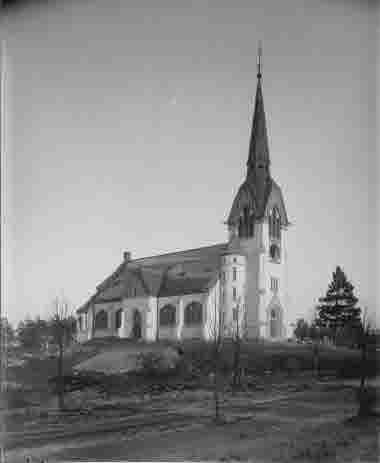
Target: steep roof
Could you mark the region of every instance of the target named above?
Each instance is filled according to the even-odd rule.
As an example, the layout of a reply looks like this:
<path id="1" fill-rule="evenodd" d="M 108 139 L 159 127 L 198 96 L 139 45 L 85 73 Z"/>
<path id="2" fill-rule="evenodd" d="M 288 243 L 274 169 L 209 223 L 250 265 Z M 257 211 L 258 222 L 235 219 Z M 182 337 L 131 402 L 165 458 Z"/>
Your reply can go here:
<path id="1" fill-rule="evenodd" d="M 270 160 L 268 138 L 261 79 L 262 78 L 261 69 L 261 47 L 259 48 L 257 84 L 254 111 L 251 132 L 247 165 L 247 173 L 246 178 L 240 187 L 234 199 L 227 221 L 228 225 L 237 225 L 244 210 L 246 208 L 253 213 L 256 220 L 261 220 L 264 216 L 266 212 L 269 199 L 278 201 L 282 210 L 282 220 L 285 226 L 289 224 L 281 189 L 272 178 L 270 172 Z"/>
<path id="2" fill-rule="evenodd" d="M 248 168 L 255 168 L 257 163 L 260 162 L 270 164 L 267 130 L 263 96 L 262 92 L 261 75 L 258 79 L 256 92 L 254 113 L 251 131 L 248 160 L 247 162 Z"/>
<path id="3" fill-rule="evenodd" d="M 240 187 L 234 199 L 227 221 L 228 224 L 232 224 L 237 223 L 244 207 L 247 207 L 254 211 L 256 220 L 262 219 L 265 214 L 266 207 L 268 199 L 270 196 L 272 189 L 276 188 L 275 183 L 273 179 L 269 179 L 269 182 L 267 183 L 263 192 L 263 200 L 260 200 L 260 198 L 253 183 L 246 179 Z"/>
<path id="4" fill-rule="evenodd" d="M 139 295 L 164 297 L 184 294 L 201 293 L 207 291 L 218 276 L 220 257 L 228 248 L 227 242 L 216 245 L 153 256 L 127 261 L 119 265 L 116 270 L 97 287 L 97 292 L 82 306 L 78 309 L 77 313 L 86 312 L 92 303 L 115 301 L 121 300 L 128 296 L 128 290 L 131 286 L 139 286 Z"/>
<path id="5" fill-rule="evenodd" d="M 271 185 L 272 183 L 270 194 L 267 199 L 266 204 L 266 210 L 271 210 L 274 206 L 278 207 L 281 219 L 281 223 L 285 226 L 289 226 L 290 224 L 288 218 L 284 200 L 283 197 L 282 191 L 279 185 L 271 178 Z"/>

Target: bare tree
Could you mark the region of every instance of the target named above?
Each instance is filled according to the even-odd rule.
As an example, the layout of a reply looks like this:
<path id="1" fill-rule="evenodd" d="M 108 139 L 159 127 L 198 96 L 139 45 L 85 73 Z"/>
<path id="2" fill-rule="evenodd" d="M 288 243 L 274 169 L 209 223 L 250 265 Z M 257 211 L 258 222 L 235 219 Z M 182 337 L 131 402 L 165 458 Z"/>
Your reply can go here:
<path id="1" fill-rule="evenodd" d="M 321 331 L 318 325 L 318 316 L 315 310 L 314 316 L 309 328 L 308 333 L 309 336 L 312 341 L 312 367 L 315 378 L 320 378 L 321 368 L 320 348 L 321 340 Z"/>
<path id="2" fill-rule="evenodd" d="M 60 410 L 64 410 L 65 406 L 64 397 L 65 392 L 64 373 L 64 353 L 66 348 L 72 340 L 74 332 L 73 325 L 74 320 L 70 310 L 69 302 L 63 297 L 56 297 L 53 302 L 53 313 L 50 321 L 52 338 L 53 342 L 58 347 L 57 368 L 57 383 L 58 405 Z"/>
<path id="3" fill-rule="evenodd" d="M 214 417 L 216 422 L 221 421 L 220 406 L 220 377 L 219 379 L 221 354 L 223 339 L 223 327 L 224 325 L 223 314 L 220 308 L 220 279 L 219 280 L 214 288 L 214 291 L 209 293 L 210 294 L 212 310 L 210 322 L 208 326 L 212 348 L 212 362 L 213 384 L 214 388 L 213 389 L 214 407 L 215 413 Z"/>
<path id="4" fill-rule="evenodd" d="M 361 322 L 358 328 L 358 343 L 361 351 L 360 370 L 360 384 L 358 392 L 358 399 L 359 405 L 358 416 L 368 416 L 372 414 L 377 400 L 376 389 L 374 388 L 367 387 L 366 382 L 370 373 L 369 370 L 370 364 L 369 366 L 368 352 L 371 340 L 372 326 L 368 316 L 367 309 L 364 309 Z"/>
<path id="5" fill-rule="evenodd" d="M 360 387 L 360 391 L 363 392 L 364 390 L 367 377 L 368 370 L 367 365 L 367 361 L 368 347 L 371 330 L 371 324 L 368 318 L 367 310 L 365 309 L 363 313 L 362 320 L 359 329 L 358 343 L 361 351 L 361 359 L 360 366 L 361 364 Z"/>
<path id="6" fill-rule="evenodd" d="M 238 300 L 236 305 L 233 309 L 233 316 L 231 324 L 228 330 L 226 330 L 231 337 L 233 346 L 233 373 L 232 384 L 235 389 L 241 386 L 242 369 L 241 366 L 241 358 L 242 342 L 245 335 L 246 325 L 246 312 L 244 308 L 241 297 Z"/>

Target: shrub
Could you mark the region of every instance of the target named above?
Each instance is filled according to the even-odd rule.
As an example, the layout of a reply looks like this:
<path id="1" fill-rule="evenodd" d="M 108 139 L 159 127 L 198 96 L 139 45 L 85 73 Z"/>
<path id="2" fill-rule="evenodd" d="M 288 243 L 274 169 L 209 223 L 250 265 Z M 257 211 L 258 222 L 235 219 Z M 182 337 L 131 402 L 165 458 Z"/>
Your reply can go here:
<path id="1" fill-rule="evenodd" d="M 22 408 L 26 407 L 30 405 L 30 402 L 25 398 L 27 394 L 26 392 L 21 389 L 13 389 L 8 391 L 7 391 L 5 395 L 6 399 L 6 405 L 9 409 L 16 408 Z"/>
<path id="2" fill-rule="evenodd" d="M 374 414 L 377 401 L 377 393 L 375 387 L 369 386 L 363 389 L 359 388 L 357 392 L 357 398 L 359 406 L 358 415 L 361 416 L 369 416 Z"/>
<path id="3" fill-rule="evenodd" d="M 169 358 L 163 354 L 152 351 L 144 352 L 139 355 L 137 359 L 138 367 L 140 374 L 148 378 L 165 377 L 177 373 L 179 368 L 179 362 Z"/>

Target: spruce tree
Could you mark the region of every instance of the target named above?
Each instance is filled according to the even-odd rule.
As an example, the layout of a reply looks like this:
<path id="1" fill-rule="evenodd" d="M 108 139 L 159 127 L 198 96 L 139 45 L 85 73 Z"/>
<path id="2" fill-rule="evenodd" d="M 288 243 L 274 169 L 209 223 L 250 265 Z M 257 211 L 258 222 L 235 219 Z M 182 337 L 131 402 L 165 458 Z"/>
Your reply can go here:
<path id="1" fill-rule="evenodd" d="M 329 285 L 326 295 L 318 299 L 320 304 L 317 307 L 318 314 L 317 321 L 319 326 L 326 327 L 331 329 L 334 341 L 336 341 L 336 335 L 338 330 L 343 327 L 355 330 L 360 326 L 361 320 L 361 309 L 356 306 L 358 299 L 354 294 L 354 286 L 348 280 L 341 267 L 337 266 L 336 270 L 333 274 L 332 282 Z"/>

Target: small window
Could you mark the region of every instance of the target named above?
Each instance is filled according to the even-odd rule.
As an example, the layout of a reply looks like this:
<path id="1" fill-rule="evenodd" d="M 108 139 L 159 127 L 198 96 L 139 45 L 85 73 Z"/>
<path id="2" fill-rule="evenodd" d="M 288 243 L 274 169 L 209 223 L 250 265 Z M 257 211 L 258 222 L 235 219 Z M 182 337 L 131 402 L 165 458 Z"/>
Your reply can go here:
<path id="1" fill-rule="evenodd" d="M 270 287 L 272 292 L 277 292 L 279 288 L 279 279 L 277 278 L 271 277 L 270 283 Z"/>
<path id="2" fill-rule="evenodd" d="M 238 319 L 238 308 L 233 308 L 233 321 L 237 321 Z"/>
<path id="3" fill-rule="evenodd" d="M 115 324 L 116 329 L 117 329 L 121 328 L 122 324 L 122 317 L 123 311 L 124 310 L 120 309 L 116 311 Z"/>
<path id="4" fill-rule="evenodd" d="M 234 263 L 238 262 L 237 261 L 236 257 L 234 257 L 233 260 Z"/>
<path id="5" fill-rule="evenodd" d="M 233 299 L 236 300 L 237 294 L 236 288 L 234 286 L 233 288 Z"/>
<path id="6" fill-rule="evenodd" d="M 223 270 L 222 275 L 222 281 L 225 282 L 226 282 L 226 274 Z"/>
<path id="7" fill-rule="evenodd" d="M 279 246 L 278 246 L 275 244 L 271 244 L 269 251 L 270 257 L 273 262 L 275 262 L 279 263 L 280 261 L 281 255 Z"/>
<path id="8" fill-rule="evenodd" d="M 79 316 L 78 321 L 78 327 L 79 331 L 82 331 L 83 329 L 83 320 L 82 316 Z"/>
<path id="9" fill-rule="evenodd" d="M 237 271 L 235 267 L 233 269 L 233 281 L 236 281 L 237 277 Z"/>
<path id="10" fill-rule="evenodd" d="M 281 218 L 277 208 L 275 206 L 271 212 L 269 216 L 269 235 L 271 239 L 274 239 L 279 241 L 281 238 Z"/>

